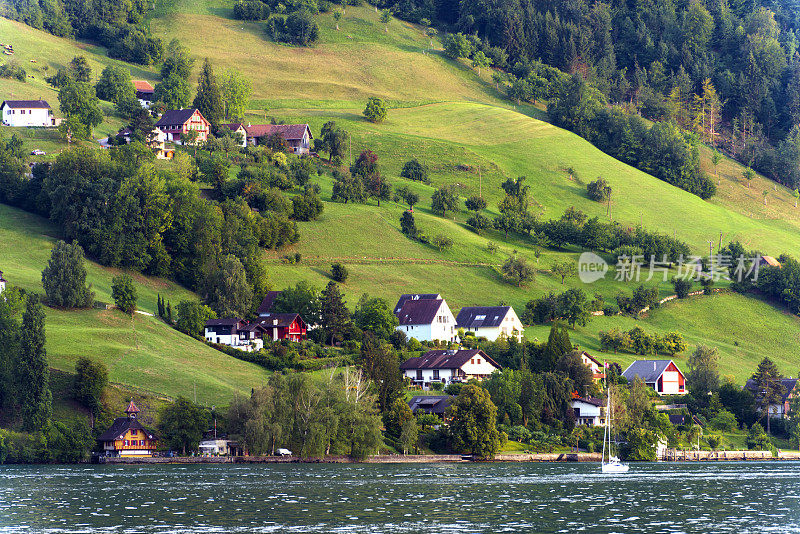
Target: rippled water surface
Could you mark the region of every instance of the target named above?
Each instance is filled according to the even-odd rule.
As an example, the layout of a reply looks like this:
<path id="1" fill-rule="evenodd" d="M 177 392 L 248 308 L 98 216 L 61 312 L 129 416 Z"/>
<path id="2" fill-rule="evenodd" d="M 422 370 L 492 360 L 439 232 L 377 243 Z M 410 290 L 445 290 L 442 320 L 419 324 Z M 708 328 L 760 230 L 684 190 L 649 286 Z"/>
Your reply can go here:
<path id="1" fill-rule="evenodd" d="M 800 532 L 800 463 L 789 462 L 634 465 L 627 475 L 601 475 L 597 464 L 516 464 L 334 465 L 325 464 L 149 466 L 0 466 L 0 532 L 272 532 L 397 533 L 597 532 L 697 533 Z"/>

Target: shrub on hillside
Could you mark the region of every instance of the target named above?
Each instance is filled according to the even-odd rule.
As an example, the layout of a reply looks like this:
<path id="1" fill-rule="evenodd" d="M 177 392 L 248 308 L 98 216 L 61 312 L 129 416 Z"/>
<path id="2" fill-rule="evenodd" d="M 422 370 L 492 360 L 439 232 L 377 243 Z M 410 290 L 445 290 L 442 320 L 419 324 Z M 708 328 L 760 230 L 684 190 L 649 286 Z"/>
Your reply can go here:
<path id="1" fill-rule="evenodd" d="M 268 19 L 270 15 L 270 9 L 268 5 L 258 0 L 239 0 L 234 4 L 233 15 L 235 19 L 244 20 L 251 20 L 256 21 Z"/>
<path id="2" fill-rule="evenodd" d="M 611 197 L 612 189 L 602 177 L 598 177 L 598 179 L 587 184 L 587 193 L 590 199 L 600 202 L 605 202 Z"/>
<path id="3" fill-rule="evenodd" d="M 376 97 L 370 97 L 362 114 L 370 121 L 374 123 L 379 123 L 384 121 L 387 117 L 387 108 L 383 99 Z"/>
<path id="4" fill-rule="evenodd" d="M 343 264 L 339 263 L 334 263 L 331 267 L 331 278 L 337 282 L 341 283 L 345 283 L 349 275 L 349 271 Z"/>
<path id="5" fill-rule="evenodd" d="M 692 280 L 687 278 L 682 278 L 674 277 L 672 280 L 672 284 L 678 298 L 683 299 L 687 297 L 691 291 L 692 287 Z"/>
<path id="6" fill-rule="evenodd" d="M 428 179 L 427 172 L 420 162 L 415 158 L 413 158 L 405 163 L 401 172 L 401 177 L 411 180 L 424 182 L 427 183 Z"/>
<path id="7" fill-rule="evenodd" d="M 48 264 L 42 272 L 42 281 L 46 296 L 47 303 L 52 306 L 68 308 L 84 308 L 91 307 L 94 299 L 94 294 L 86 284 L 86 270 L 84 266 L 84 253 L 82 247 L 76 242 L 69 244 L 63 241 L 59 241 L 53 250 Z"/>

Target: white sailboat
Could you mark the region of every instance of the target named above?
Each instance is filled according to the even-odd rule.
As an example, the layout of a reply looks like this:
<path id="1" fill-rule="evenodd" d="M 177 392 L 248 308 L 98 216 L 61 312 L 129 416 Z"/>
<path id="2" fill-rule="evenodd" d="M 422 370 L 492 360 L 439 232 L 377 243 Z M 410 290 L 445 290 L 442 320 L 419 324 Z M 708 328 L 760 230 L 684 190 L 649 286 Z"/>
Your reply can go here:
<path id="1" fill-rule="evenodd" d="M 618 457 L 612 454 L 611 423 L 613 409 L 610 397 L 610 387 L 608 389 L 606 422 L 604 432 L 604 436 L 603 449 L 601 459 L 601 469 L 602 473 L 625 473 L 629 471 L 629 466 L 621 462 Z M 606 451 L 608 451 L 608 456 L 606 462 Z"/>

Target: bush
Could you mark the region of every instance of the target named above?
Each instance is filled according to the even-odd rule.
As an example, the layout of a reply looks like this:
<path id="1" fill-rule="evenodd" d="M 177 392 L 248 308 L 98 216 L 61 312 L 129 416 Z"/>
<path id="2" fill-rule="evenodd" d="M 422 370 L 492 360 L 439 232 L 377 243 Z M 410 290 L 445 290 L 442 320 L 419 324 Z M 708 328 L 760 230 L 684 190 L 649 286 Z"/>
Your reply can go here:
<path id="1" fill-rule="evenodd" d="M 337 282 L 341 283 L 345 283 L 349 275 L 349 271 L 343 264 L 339 263 L 334 263 L 331 267 L 331 278 Z"/>
<path id="2" fill-rule="evenodd" d="M 440 235 L 436 235 L 438 236 L 433 237 L 431 241 L 433 245 L 437 247 L 440 252 L 444 251 L 443 250 L 452 248 L 453 244 L 453 240 L 446 236 Z"/>
<path id="3" fill-rule="evenodd" d="M 477 233 L 480 235 L 482 231 L 492 226 L 491 220 L 485 216 L 479 213 L 478 213 L 467 219 L 466 224 Z"/>
<path id="4" fill-rule="evenodd" d="M 84 264 L 84 253 L 82 248 L 77 242 L 70 244 L 60 240 L 53 250 L 48 264 L 42 272 L 42 281 L 48 305 L 67 308 L 91 307 L 95 296 L 85 282 L 87 273 Z"/>
<path id="5" fill-rule="evenodd" d="M 506 261 L 502 267 L 503 278 L 508 282 L 520 287 L 527 282 L 534 278 L 534 271 L 523 257 L 511 256 Z"/>
<path id="6" fill-rule="evenodd" d="M 430 385 L 430 389 L 434 391 L 441 391 L 444 389 L 445 385 L 443 382 L 437 381 L 433 381 Z"/>
<path id="7" fill-rule="evenodd" d="M 270 13 L 270 9 L 268 5 L 259 0 L 241 0 L 234 4 L 233 13 L 234 19 L 245 20 L 251 20 L 256 21 L 269 19 Z"/>
<path id="8" fill-rule="evenodd" d="M 400 175 L 406 179 L 428 183 L 427 171 L 417 159 L 413 158 L 405 163 Z"/>
<path id="9" fill-rule="evenodd" d="M 672 279 L 672 284 L 678 298 L 683 299 L 687 297 L 691 291 L 692 287 L 692 280 L 687 278 L 678 278 L 676 277 Z"/>
<path id="10" fill-rule="evenodd" d="M 587 193 L 590 199 L 599 202 L 606 202 L 611 197 L 612 189 L 602 177 L 598 177 L 598 179 L 587 184 Z"/>
<path id="11" fill-rule="evenodd" d="M 362 114 L 370 121 L 374 123 L 379 123 L 384 121 L 387 117 L 387 108 L 383 99 L 376 97 L 370 97 Z"/>
<path id="12" fill-rule="evenodd" d="M 132 277 L 126 272 L 112 278 L 112 296 L 118 308 L 127 314 L 132 315 L 136 309 L 137 298 L 137 294 Z"/>

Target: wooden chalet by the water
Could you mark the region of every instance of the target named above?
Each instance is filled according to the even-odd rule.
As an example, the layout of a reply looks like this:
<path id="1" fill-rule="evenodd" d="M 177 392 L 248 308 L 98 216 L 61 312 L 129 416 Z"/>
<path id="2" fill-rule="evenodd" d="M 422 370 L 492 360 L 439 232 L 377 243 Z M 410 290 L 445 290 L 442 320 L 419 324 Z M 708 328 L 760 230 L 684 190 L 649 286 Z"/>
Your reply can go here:
<path id="1" fill-rule="evenodd" d="M 210 123 L 197 108 L 189 108 L 188 109 L 172 110 L 166 110 L 155 125 L 158 129 L 166 135 L 166 140 L 178 143 L 184 144 L 184 136 L 193 130 L 198 133 L 197 142 L 202 142 L 206 141 L 210 132 Z"/>
<path id="2" fill-rule="evenodd" d="M 102 450 L 102 455 L 114 457 L 138 457 L 151 456 L 156 449 L 157 439 L 153 431 L 145 427 L 138 421 L 137 417 L 140 411 L 132 400 L 125 411 L 128 416 L 115 419 L 111 427 L 97 438 Z"/>

